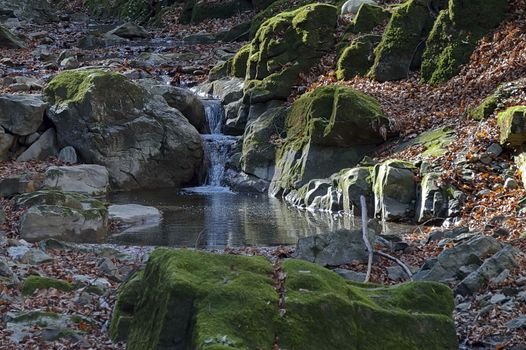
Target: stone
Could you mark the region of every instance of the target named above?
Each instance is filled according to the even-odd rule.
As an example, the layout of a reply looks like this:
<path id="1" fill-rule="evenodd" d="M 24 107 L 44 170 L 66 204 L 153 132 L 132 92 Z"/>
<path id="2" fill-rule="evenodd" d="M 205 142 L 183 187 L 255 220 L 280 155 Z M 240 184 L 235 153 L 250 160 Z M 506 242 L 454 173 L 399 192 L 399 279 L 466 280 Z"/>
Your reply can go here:
<path id="1" fill-rule="evenodd" d="M 416 181 L 414 173 L 414 165 L 408 162 L 396 160 L 389 160 L 374 167 L 374 174 L 375 182 L 373 186 L 375 198 L 375 215 L 389 221 L 399 220 L 407 218 L 413 217 L 415 208 L 416 194 Z"/>
<path id="2" fill-rule="evenodd" d="M 11 279 L 13 278 L 14 274 L 11 268 L 8 263 L 8 262 L 4 257 L 0 257 L 0 281 L 2 277 L 6 278 Z"/>
<path id="3" fill-rule="evenodd" d="M 247 125 L 243 139 L 243 144 L 241 160 L 241 169 L 246 173 L 268 181 L 272 180 L 274 173 L 276 146 L 273 144 L 284 137 L 285 109 L 278 107 L 267 111 Z"/>
<path id="4" fill-rule="evenodd" d="M 471 273 L 458 284 L 455 290 L 456 294 L 469 295 L 476 293 L 478 291 L 493 278 L 499 276 L 504 270 L 508 269 L 510 270 L 518 266 L 518 257 L 520 253 L 517 248 L 507 245 L 484 261 L 480 267 L 475 271 Z"/>
<path id="5" fill-rule="evenodd" d="M 0 226 L 4 224 L 6 221 L 6 216 L 5 212 L 3 208 L 0 208 Z"/>
<path id="6" fill-rule="evenodd" d="M 33 242 L 51 238 L 67 241 L 78 242 L 99 242 L 107 235 L 108 213 L 105 204 L 81 194 L 55 191 L 51 190 L 42 190 L 18 196 L 16 202 L 18 207 L 30 207 L 21 217 L 19 227 L 20 235 L 23 239 Z"/>
<path id="7" fill-rule="evenodd" d="M 40 249 L 31 248 L 21 257 L 20 262 L 25 263 L 23 264 L 37 265 L 51 262 L 55 259 Z"/>
<path id="8" fill-rule="evenodd" d="M 18 38 L 10 31 L 6 28 L 0 25 L 0 48 L 17 49 L 23 48 L 25 46 L 23 42 Z"/>
<path id="9" fill-rule="evenodd" d="M 79 67 L 79 62 L 77 58 L 75 57 L 68 57 L 61 61 L 60 62 L 60 66 L 64 68 L 66 70 L 70 70 L 75 69 Z"/>
<path id="10" fill-rule="evenodd" d="M 443 190 L 439 187 L 438 183 L 441 174 L 437 173 L 428 173 L 423 176 L 417 192 L 416 219 L 418 223 L 426 222 L 435 218 L 444 218 L 447 210 L 447 200 L 446 195 Z"/>
<path id="11" fill-rule="evenodd" d="M 497 157 L 501 155 L 503 151 L 503 148 L 497 143 L 493 143 L 487 148 L 486 152 L 490 153 L 491 154 L 495 157 Z"/>
<path id="12" fill-rule="evenodd" d="M 384 116 L 377 101 L 371 97 L 348 87 L 329 85 L 314 90 L 303 95 L 294 102 L 288 111 L 285 124 L 287 138 L 281 142 L 281 146 L 277 150 L 275 171 L 269 191 L 273 195 L 283 195 L 294 189 L 298 189 L 312 179 L 320 179 L 327 178 L 342 169 L 353 167 L 361 160 L 363 156 L 385 140 L 382 128 L 386 127 L 387 120 Z"/>
<path id="13" fill-rule="evenodd" d="M 364 281 L 366 277 L 366 273 L 358 272 L 351 270 L 340 268 L 338 268 L 333 270 L 333 271 L 346 280 L 357 282 L 362 282 Z"/>
<path id="14" fill-rule="evenodd" d="M 29 148 L 20 155 L 17 159 L 18 162 L 33 160 L 46 160 L 47 158 L 57 156 L 58 152 L 58 148 L 56 134 L 55 130 L 52 128 L 50 128 L 41 135 L 37 141 L 32 144 Z"/>
<path id="15" fill-rule="evenodd" d="M 24 145 L 29 146 L 38 140 L 38 139 L 41 135 L 40 133 L 36 132 L 27 136 L 25 141 L 24 144 Z"/>
<path id="16" fill-rule="evenodd" d="M 503 294 L 498 293 L 496 294 L 495 294 L 491 297 L 490 302 L 492 304 L 502 304 L 508 300 L 510 299 Z"/>
<path id="17" fill-rule="evenodd" d="M 323 265 L 335 266 L 352 263 L 354 261 L 367 262 L 368 256 L 367 249 L 363 240 L 361 230 L 340 230 L 329 233 L 300 238 L 298 241 L 296 249 L 296 258 Z M 375 235 L 373 231 L 369 230 L 369 239 L 372 245 L 375 240 Z"/>
<path id="18" fill-rule="evenodd" d="M 43 179 L 42 175 L 34 173 L 29 172 L 22 175 L 18 175 L 6 177 L 0 180 L 0 197 L 11 197 L 14 195 L 23 193 L 30 192 L 40 189 L 43 185 Z"/>
<path id="19" fill-rule="evenodd" d="M 411 282 L 400 286 L 371 288 L 358 284 L 350 284 L 335 273 L 317 265 L 294 259 L 288 259 L 282 263 L 286 304 L 286 313 L 276 308 L 280 297 L 272 279 L 272 264 L 262 257 L 218 255 L 195 251 L 160 248 L 152 252 L 145 271 L 138 272 L 121 287 L 110 327 L 111 339 L 126 341 L 128 349 L 163 348 L 177 344 L 184 348 L 270 349 L 278 336 L 281 348 L 311 350 L 347 349 L 351 340 L 355 344 L 363 344 L 362 349 L 392 348 L 453 349 L 458 347 L 452 315 L 454 303 L 450 290 L 446 286 L 434 283 Z M 382 332 L 378 332 L 378 324 L 382 324 Z"/>
<path id="20" fill-rule="evenodd" d="M 523 315 L 519 317 L 509 321 L 506 323 L 506 327 L 511 330 L 520 329 L 526 329 L 526 315 Z"/>
<path id="21" fill-rule="evenodd" d="M 289 12 L 283 12 L 262 23 L 251 43 L 250 55 L 247 64 L 244 101 L 249 104 L 265 102 L 272 100 L 286 100 L 301 73 L 309 70 L 313 65 L 317 64 L 320 58 L 331 49 L 334 43 L 333 36 L 336 28 L 337 18 L 337 8 L 330 5 L 317 3 L 304 6 Z"/>
<path id="22" fill-rule="evenodd" d="M 350 45 L 344 48 L 338 59 L 337 66 L 336 75 L 339 80 L 349 80 L 358 75 L 363 76 L 367 74 L 374 62 L 374 50 L 381 40 L 381 37 L 377 35 L 364 35 L 366 36 L 361 36 L 352 41 Z"/>
<path id="23" fill-rule="evenodd" d="M 109 175 L 108 171 L 104 166 L 89 164 L 81 164 L 83 165 L 67 166 L 54 166 L 48 167 L 45 173 L 44 187 L 65 191 L 81 193 L 92 195 L 97 195 L 106 194 L 109 188 Z"/>
<path id="24" fill-rule="evenodd" d="M 500 144 L 510 147 L 518 147 L 526 142 L 526 106 L 514 106 L 516 107 L 511 107 L 498 114 L 498 119 L 497 123 L 500 129 Z"/>
<path id="25" fill-rule="evenodd" d="M 47 104 L 39 97 L 34 95 L 26 95 L 22 94 L 16 95 L 4 94 L 0 96 L 0 126 L 11 133 L 22 136 L 29 135 L 37 131 L 42 123 Z"/>
<path id="26" fill-rule="evenodd" d="M 373 179 L 372 167 L 361 166 L 353 168 L 340 170 L 337 180 L 339 189 L 342 193 L 343 210 L 347 213 L 351 213 L 355 215 L 361 215 L 361 208 L 360 197 L 364 196 L 366 200 L 368 217 L 374 216 L 374 198 L 372 178 Z"/>
<path id="27" fill-rule="evenodd" d="M 0 161 L 3 161 L 8 160 L 10 150 L 13 145 L 15 141 L 15 136 L 8 133 L 1 127 L 0 128 Z"/>
<path id="28" fill-rule="evenodd" d="M 78 160 L 77 154 L 74 148 L 70 146 L 66 146 L 60 150 L 58 157 L 59 160 L 67 164 L 72 165 L 77 164 Z"/>
<path id="29" fill-rule="evenodd" d="M 483 260 L 500 251 L 502 247 L 501 243 L 494 238 L 489 236 L 474 236 L 466 242 L 459 244 L 452 248 L 445 250 L 439 254 L 432 266 L 424 266 L 412 277 L 416 280 L 430 280 L 434 281 L 445 282 L 456 279 L 459 269 L 463 266 L 474 264 L 481 265 Z"/>
<path id="30" fill-rule="evenodd" d="M 150 34 L 142 27 L 132 22 L 128 22 L 123 24 L 108 32 L 107 34 L 111 35 L 115 35 L 122 38 L 134 40 L 137 39 L 145 39 L 150 37 Z"/>
<path id="31" fill-rule="evenodd" d="M 109 219 L 118 221 L 122 225 L 126 227 L 134 226 L 157 225 L 161 222 L 161 212 L 157 208 L 135 204 L 125 204 L 123 205 L 111 205 L 108 207 Z"/>
<path id="32" fill-rule="evenodd" d="M 341 12 L 340 10 L 341 15 L 356 14 L 360 8 L 363 4 L 376 5 L 377 3 L 376 1 L 372 0 L 347 0 L 341 7 Z"/>
<path id="33" fill-rule="evenodd" d="M 179 111 L 170 107 L 162 97 L 152 95 L 145 89 L 119 74 L 95 70 L 64 71 L 53 79 L 44 92 L 46 100 L 50 102 L 49 117 L 56 126 L 59 144 L 73 146 L 83 161 L 87 163 L 102 165 L 108 169 L 112 186 L 119 190 L 145 189 L 182 186 L 195 180 L 202 164 L 203 153 L 201 137 L 197 131 Z"/>
<path id="34" fill-rule="evenodd" d="M 519 185 L 516 179 L 508 177 L 510 178 L 506 178 L 504 185 L 504 188 L 510 190 L 518 189 L 519 187 Z"/>
<path id="35" fill-rule="evenodd" d="M 261 193 L 259 194 L 267 193 L 269 186 L 269 182 L 258 178 L 254 176 L 249 175 L 242 172 L 240 173 L 235 171 L 231 169 L 228 169 L 225 174 L 225 184 L 233 191 L 240 193 Z"/>
<path id="36" fill-rule="evenodd" d="M 15 343 L 21 343 L 29 337 L 40 338 L 43 336 L 50 340 L 56 340 L 63 336 L 67 336 L 72 334 L 71 328 L 74 327 L 74 322 L 72 322 L 69 316 L 51 312 L 39 311 L 27 311 L 16 313 L 7 319 L 5 330 L 9 332 L 11 341 Z"/>

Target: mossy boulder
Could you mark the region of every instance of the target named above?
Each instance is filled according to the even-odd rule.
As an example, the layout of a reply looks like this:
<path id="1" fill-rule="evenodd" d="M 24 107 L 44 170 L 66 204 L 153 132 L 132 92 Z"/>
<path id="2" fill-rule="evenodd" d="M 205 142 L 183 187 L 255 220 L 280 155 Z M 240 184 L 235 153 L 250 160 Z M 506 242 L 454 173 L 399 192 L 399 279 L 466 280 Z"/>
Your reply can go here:
<path id="1" fill-rule="evenodd" d="M 159 248 L 152 253 L 144 271 L 121 287 L 110 330 L 113 339 L 126 340 L 128 349 L 154 349 L 172 347 L 184 349 L 269 349 L 278 341 L 281 348 L 309 350 L 358 349 L 454 349 L 458 347 L 452 318 L 453 300 L 451 291 L 444 285 L 431 282 L 414 282 L 393 287 L 383 287 L 348 283 L 340 276 L 320 266 L 304 261 L 291 259 L 282 263 L 285 280 L 285 313 L 280 316 L 279 299 L 272 276 L 273 270 L 271 263 L 262 257 L 218 255 L 194 251 Z"/>
<path id="2" fill-rule="evenodd" d="M 17 208 L 30 208 L 21 216 L 19 230 L 22 238 L 30 242 L 53 238 L 67 241 L 84 242 L 98 242 L 106 238 L 108 221 L 108 212 L 105 204 L 99 201 L 78 193 L 66 192 L 51 190 L 42 190 L 21 195 L 16 198 Z"/>
<path id="3" fill-rule="evenodd" d="M 372 31 L 376 27 L 383 24 L 387 23 L 391 16 L 391 13 L 382 7 L 371 4 L 365 3 L 360 6 L 358 11 L 346 31 L 346 33 L 358 34 L 361 33 L 368 33 Z"/>
<path id="4" fill-rule="evenodd" d="M 268 181 L 271 180 L 274 172 L 276 145 L 285 134 L 284 127 L 286 112 L 284 107 L 279 107 L 268 110 L 255 120 L 250 122 L 246 127 L 243 139 L 243 144 L 241 160 L 241 169 L 246 173 Z"/>
<path id="5" fill-rule="evenodd" d="M 357 38 L 348 46 L 344 49 L 338 59 L 337 66 L 336 75 L 339 80 L 348 80 L 358 75 L 366 75 L 374 62 L 374 50 L 382 38 L 376 35 L 366 35 Z"/>
<path id="6" fill-rule="evenodd" d="M 49 84 L 44 92 L 45 100 L 50 103 L 49 116 L 55 125 L 59 142 L 63 146 L 73 146 L 84 162 L 107 166 L 112 184 L 119 189 L 176 187 L 191 183 L 196 177 L 202 162 L 203 152 L 201 138 L 198 132 L 178 110 L 170 107 L 163 98 L 151 94 L 144 88 L 119 74 L 98 70 L 75 70 L 59 73 Z"/>
<path id="7" fill-rule="evenodd" d="M 6 28 L 0 25 L 0 48 L 5 48 L 16 49 L 25 47 L 24 43 L 11 32 Z"/>
<path id="8" fill-rule="evenodd" d="M 374 186 L 373 186 L 375 201 L 375 215 L 385 220 L 394 221 L 414 218 L 417 185 L 414 165 L 411 163 L 394 159 L 386 161 L 374 167 Z"/>
<path id="9" fill-rule="evenodd" d="M 507 0 L 479 0 L 475 1 L 449 0 L 449 9 L 441 11 L 426 42 L 426 49 L 424 53 L 421 70 L 422 80 L 431 84 L 438 84 L 446 81 L 459 73 L 461 65 L 468 63 L 471 55 L 475 49 L 479 40 L 492 29 L 496 27 L 504 18 L 507 10 Z"/>
<path id="10" fill-rule="evenodd" d="M 385 140 L 388 121 L 383 115 L 379 103 L 373 98 L 350 88 L 336 85 L 332 85 L 318 88 L 303 95 L 293 103 L 287 115 L 286 126 L 287 137 L 277 153 L 276 170 L 270 190 L 272 194 L 277 195 L 302 186 L 310 180 L 326 178 L 334 173 L 357 164 L 363 156 Z"/>
<path id="11" fill-rule="evenodd" d="M 62 280 L 55 279 L 51 278 L 36 276 L 28 276 L 22 284 L 21 289 L 23 295 L 32 295 L 35 291 L 43 289 L 54 288 L 61 291 L 70 291 L 74 289 L 74 285 L 69 282 Z"/>
<path id="12" fill-rule="evenodd" d="M 514 106 L 516 107 L 511 107 L 504 111 L 498 114 L 498 125 L 500 129 L 500 144 L 514 148 L 521 146 L 526 142 L 526 106 Z"/>
<path id="13" fill-rule="evenodd" d="M 504 108 L 507 102 L 510 98 L 519 94 L 526 93 L 526 79 L 521 79 L 514 81 L 505 83 L 500 85 L 493 93 L 488 96 L 475 108 L 468 110 L 468 114 L 472 119 L 481 120 L 490 116 L 498 109 Z"/>
<path id="14" fill-rule="evenodd" d="M 231 66 L 230 75 L 236 77 L 244 79 L 246 75 L 247 69 L 247 65 L 250 54 L 251 46 L 249 43 L 240 49 L 233 57 Z"/>
<path id="15" fill-rule="evenodd" d="M 334 43 L 333 35 L 335 31 L 337 18 L 337 7 L 325 4 L 311 4 L 289 12 L 282 13 L 268 20 L 261 25 L 250 45 L 250 55 L 248 61 L 245 88 L 245 96 L 246 102 L 251 104 L 276 100 L 285 100 L 290 94 L 292 86 L 296 83 L 300 73 L 306 71 L 316 64 L 323 55 L 329 52 Z"/>
<path id="16" fill-rule="evenodd" d="M 420 59 L 425 46 L 425 41 L 432 28 L 436 15 L 433 9 L 437 10 L 443 8 L 447 2 L 446 0 L 409 0 L 397 7 L 392 15 L 383 36 L 382 40 L 375 51 L 375 61 L 373 66 L 370 71 L 370 76 L 380 81 L 400 80 L 407 77 L 411 70 L 420 67 Z"/>

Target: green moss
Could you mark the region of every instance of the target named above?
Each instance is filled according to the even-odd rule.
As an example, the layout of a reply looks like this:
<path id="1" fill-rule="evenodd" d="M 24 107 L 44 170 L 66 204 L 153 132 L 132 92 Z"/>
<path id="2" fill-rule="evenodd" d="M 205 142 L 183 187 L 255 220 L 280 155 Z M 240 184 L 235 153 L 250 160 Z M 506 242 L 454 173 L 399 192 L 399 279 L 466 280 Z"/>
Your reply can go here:
<path id="1" fill-rule="evenodd" d="M 252 5 L 250 1 L 244 0 L 224 0 L 220 1 L 198 1 L 196 2 L 192 1 L 193 4 L 191 14 L 191 23 L 199 23 L 205 20 L 213 18 L 229 18 L 241 12 L 252 10 Z"/>
<path id="2" fill-rule="evenodd" d="M 472 0 L 468 1 L 462 0 L 449 0 L 449 10 L 451 19 L 459 29 L 471 31 L 478 27 L 488 29 L 494 28 L 499 25 L 504 18 L 508 7 L 508 0 Z"/>
<path id="3" fill-rule="evenodd" d="M 416 145 L 421 145 L 426 149 L 419 155 L 424 158 L 437 157 L 445 154 L 447 152 L 447 148 L 456 138 L 455 131 L 449 128 L 446 127 L 428 131 L 421 134 L 412 140 L 411 144 Z"/>
<path id="4" fill-rule="evenodd" d="M 364 3 L 359 9 L 356 15 L 346 31 L 346 33 L 351 33 L 356 34 L 363 33 L 367 33 L 371 32 L 374 28 L 383 24 L 387 22 L 391 16 L 390 12 L 379 6 Z"/>
<path id="5" fill-rule="evenodd" d="M 240 49 L 233 57 L 232 62 L 230 74 L 235 77 L 241 78 L 245 79 L 247 68 L 247 64 L 250 53 L 251 45 L 247 44 Z"/>
<path id="6" fill-rule="evenodd" d="M 419 57 L 422 53 L 424 48 L 424 43 L 433 25 L 434 17 L 431 8 L 432 0 L 408 0 L 396 9 L 391 18 L 384 33 L 382 40 L 375 51 L 375 61 L 373 66 L 370 71 L 370 76 L 380 81 L 395 80 L 406 78 L 411 69 L 418 65 Z M 433 7 L 443 5 L 444 1 L 438 1 Z"/>
<path id="7" fill-rule="evenodd" d="M 374 35 L 368 35 L 357 38 L 349 46 L 345 48 L 339 57 L 337 64 L 336 76 L 340 80 L 348 80 L 357 75 L 366 75 L 374 62 L 374 49 L 379 42 L 381 37 Z"/>
<path id="8" fill-rule="evenodd" d="M 284 261 L 282 265 L 285 276 L 285 314 L 279 315 L 278 296 L 271 278 L 272 266 L 265 258 L 256 257 L 216 255 L 194 251 L 159 248 L 153 252 L 142 276 L 133 279 L 121 288 L 115 312 L 120 312 L 120 302 L 124 299 L 133 304 L 130 313 L 120 313 L 131 324 L 127 345 L 129 349 L 153 349 L 171 346 L 176 343 L 183 349 L 270 349 L 277 336 L 281 348 L 311 350 L 356 349 L 372 350 L 391 349 L 457 349 L 454 324 L 451 315 L 453 307 L 453 294 L 446 285 L 430 282 L 414 282 L 395 287 L 382 287 L 369 284 L 348 283 L 335 273 L 315 264 L 293 259 Z M 131 296 L 126 294 L 132 289 L 137 293 Z M 114 314 L 112 325 L 117 320 Z"/>
<path id="9" fill-rule="evenodd" d="M 21 287 L 22 294 L 27 296 L 33 294 L 37 290 L 50 288 L 54 288 L 63 291 L 70 291 L 74 289 L 74 287 L 71 283 L 66 281 L 49 278 L 36 276 L 29 276 L 23 283 Z"/>
<path id="10" fill-rule="evenodd" d="M 498 106 L 500 99 L 496 94 L 492 94 L 483 100 L 481 104 L 475 108 L 467 112 L 472 119 L 480 121 L 490 116 L 494 113 Z"/>
<path id="11" fill-rule="evenodd" d="M 504 111 L 499 113 L 498 116 L 497 123 L 500 129 L 500 144 L 507 145 L 514 147 L 520 146 L 526 142 L 526 106 L 515 106 L 509 108 Z"/>
<path id="12" fill-rule="evenodd" d="M 289 95 L 292 87 L 298 78 L 300 73 L 309 69 L 327 52 L 331 49 L 334 42 L 333 35 L 336 26 L 337 16 L 337 10 L 334 6 L 322 4 L 311 4 L 289 12 L 285 12 L 269 19 L 261 25 L 250 45 L 250 55 L 248 59 L 245 92 L 247 98 L 253 103 L 264 102 L 274 99 L 286 99 Z"/>
<path id="13" fill-rule="evenodd" d="M 16 316 L 12 319 L 13 322 L 18 323 L 24 323 L 28 322 L 35 321 L 45 318 L 52 319 L 59 319 L 60 315 L 56 313 L 52 312 L 35 311 L 31 311 L 29 312 L 23 313 Z"/>

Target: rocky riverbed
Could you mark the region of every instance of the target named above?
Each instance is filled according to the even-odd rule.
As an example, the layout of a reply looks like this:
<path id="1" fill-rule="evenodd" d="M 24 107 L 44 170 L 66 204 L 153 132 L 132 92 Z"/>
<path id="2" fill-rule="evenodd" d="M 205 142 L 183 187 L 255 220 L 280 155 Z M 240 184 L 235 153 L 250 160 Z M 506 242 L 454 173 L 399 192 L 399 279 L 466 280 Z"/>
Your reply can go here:
<path id="1" fill-rule="evenodd" d="M 467 4 L 459 0 L 356 1 L 194 1 L 0 1 L 0 349 L 143 349 L 147 348 L 238 349 L 523 349 L 526 342 L 526 226 L 524 200 L 526 94 L 525 7 L 521 1 L 494 0 Z M 367 228 L 361 228 L 361 211 L 366 210 Z"/>

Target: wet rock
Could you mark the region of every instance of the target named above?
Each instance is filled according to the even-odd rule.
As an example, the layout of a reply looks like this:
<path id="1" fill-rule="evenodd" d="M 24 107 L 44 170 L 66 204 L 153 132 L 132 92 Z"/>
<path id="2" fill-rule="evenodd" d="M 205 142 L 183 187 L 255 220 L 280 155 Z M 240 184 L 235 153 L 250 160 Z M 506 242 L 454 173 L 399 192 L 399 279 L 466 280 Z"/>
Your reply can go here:
<path id="1" fill-rule="evenodd" d="M 225 179 L 226 185 L 236 192 L 243 193 L 267 193 L 269 186 L 269 182 L 247 174 L 228 169 L 225 174 Z"/>
<path id="2" fill-rule="evenodd" d="M 49 238 L 54 238 L 69 241 L 98 242 L 106 236 L 108 216 L 106 207 L 103 203 L 80 194 L 47 190 L 43 190 L 23 195 L 16 198 L 18 207 L 30 206 L 28 210 L 22 216 L 20 222 L 20 234 L 22 238 L 31 241 L 38 241 Z"/>
<path id="3" fill-rule="evenodd" d="M 106 166 L 109 172 L 112 185 L 121 190 L 143 188 L 177 187 L 189 183 L 196 178 L 202 162 L 203 153 L 201 137 L 197 131 L 179 111 L 168 106 L 162 97 L 152 95 L 143 88 L 119 74 L 95 70 L 65 71 L 56 76 L 45 90 L 45 97 L 51 104 L 49 114 L 56 127 L 60 144 L 73 146 L 85 162 Z M 74 91 L 64 90 L 73 81 L 76 87 L 83 87 Z"/>
<path id="4" fill-rule="evenodd" d="M 113 220 L 117 220 L 122 226 L 127 227 L 133 226 L 158 225 L 161 220 L 161 212 L 157 208 L 135 204 L 127 204 L 123 205 L 110 205 L 108 208 L 109 218 Z"/>
<path id="5" fill-rule="evenodd" d="M 74 148 L 70 146 L 66 146 L 60 150 L 58 157 L 58 159 L 67 164 L 72 165 L 77 163 L 78 159 L 77 154 Z"/>
<path id="6" fill-rule="evenodd" d="M 475 236 L 468 241 L 446 250 L 439 254 L 432 266 L 424 266 L 419 272 L 414 275 L 414 280 L 430 280 L 444 282 L 455 280 L 459 271 L 460 267 L 473 264 L 481 265 L 483 260 L 500 251 L 502 245 L 495 238 L 488 236 Z"/>
<path id="7" fill-rule="evenodd" d="M 414 215 L 416 195 L 416 180 L 413 172 L 414 168 L 413 164 L 406 162 L 395 160 L 389 160 L 375 167 L 375 182 L 373 187 L 375 196 L 375 215 L 389 221 L 394 220 L 398 220 L 411 217 Z"/>
<path id="8" fill-rule="evenodd" d="M 36 265 L 51 262 L 55 259 L 43 251 L 39 249 L 31 248 L 21 257 L 20 261 L 25 264 Z"/>
<path id="9" fill-rule="evenodd" d="M 122 38 L 134 40 L 137 39 L 145 39 L 150 37 L 150 34 L 142 27 L 132 22 L 128 22 L 123 24 L 108 32 L 107 34 L 111 35 L 115 35 Z"/>
<path id="10" fill-rule="evenodd" d="M 359 339 L 365 343 L 372 341 L 386 348 L 406 347 L 446 349 L 458 348 L 453 319 L 451 315 L 454 306 L 451 291 L 441 284 L 416 282 L 388 288 L 365 288 L 347 283 L 342 277 L 322 267 L 304 261 L 289 259 L 282 263 L 286 304 L 286 311 L 280 318 L 277 308 L 279 297 L 271 278 L 272 266 L 265 258 L 257 257 L 219 255 L 183 250 L 156 249 L 147 264 L 148 273 L 138 272 L 121 288 L 110 328 L 110 336 L 115 340 L 125 340 L 129 349 L 170 347 L 176 342 L 183 347 L 209 347 L 239 349 L 271 348 L 277 336 L 283 348 L 310 350 L 349 349 L 349 339 Z M 380 331 L 374 326 L 380 323 L 390 324 Z M 239 319 L 250 319 L 249 323 L 240 324 Z"/>
<path id="11" fill-rule="evenodd" d="M 47 129 L 30 147 L 19 156 L 18 155 L 17 161 L 44 160 L 50 157 L 58 156 L 57 155 L 59 151 L 57 143 L 56 131 L 52 128 Z"/>
<path id="12" fill-rule="evenodd" d="M 109 188 L 109 175 L 108 171 L 104 166 L 89 164 L 81 164 L 83 165 L 69 166 L 52 166 L 47 169 L 45 173 L 45 178 L 44 185 L 49 188 L 53 188 L 63 191 L 82 193 L 94 195 L 106 194 Z"/>
<path id="13" fill-rule="evenodd" d="M 301 238 L 298 241 L 296 251 L 296 258 L 323 265 L 335 266 L 350 263 L 354 261 L 366 262 L 368 257 L 367 249 L 363 241 L 361 230 L 340 230 L 330 233 Z M 369 241 L 373 244 L 375 235 L 373 231 L 369 229 Z"/>
<path id="14" fill-rule="evenodd" d="M 42 123 L 47 104 L 42 101 L 42 99 L 37 96 L 20 94 L 16 95 L 5 94 L 0 96 L 0 125 L 6 130 L 13 134 L 24 136 L 36 132 Z"/>

